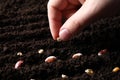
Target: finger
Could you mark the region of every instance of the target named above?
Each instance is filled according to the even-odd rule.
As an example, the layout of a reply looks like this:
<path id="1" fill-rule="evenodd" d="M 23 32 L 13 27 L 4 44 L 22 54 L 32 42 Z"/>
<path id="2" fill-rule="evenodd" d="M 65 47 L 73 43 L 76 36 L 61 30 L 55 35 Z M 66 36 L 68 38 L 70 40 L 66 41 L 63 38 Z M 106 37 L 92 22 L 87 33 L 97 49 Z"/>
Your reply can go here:
<path id="1" fill-rule="evenodd" d="M 53 37 L 53 39 L 54 39 L 57 40 L 55 39 L 59 36 L 58 33 L 59 35 L 59 30 L 62 24 L 62 14 L 61 10 L 65 8 L 64 7 L 67 5 L 66 1 L 62 0 L 50 0 L 48 3 L 47 8 L 48 6 L 48 17 L 50 28 L 51 33 Z M 62 5 L 62 6 L 61 7 L 61 5 Z"/>
<path id="2" fill-rule="evenodd" d="M 83 3 L 87 0 L 79 0 L 81 4 L 85 4 Z"/>
<path id="3" fill-rule="evenodd" d="M 104 10 L 105 6 L 106 8 L 106 4 L 110 1 L 108 0 L 105 1 L 107 2 L 103 1 L 103 2 L 100 0 L 95 0 L 97 1 L 91 0 L 87 0 L 89 1 L 84 2 L 83 6 L 73 15 L 64 23 L 60 30 L 59 36 L 61 40 L 62 39 L 64 41 L 68 40 L 74 35 L 84 28 L 84 26 L 85 26 L 90 23 L 94 21 L 99 18 L 100 15 L 101 17 L 101 11 Z"/>
<path id="4" fill-rule="evenodd" d="M 66 19 L 70 18 L 77 10 L 73 9 L 72 10 L 68 10 L 63 12 L 63 17 Z"/>
<path id="5" fill-rule="evenodd" d="M 82 5 L 78 2 L 79 3 L 75 5 L 75 2 L 74 4 L 70 3 L 73 5 L 68 5 L 64 11 L 63 9 L 63 17 L 67 19 L 73 15 Z M 74 0 L 70 0 L 72 1 Z"/>

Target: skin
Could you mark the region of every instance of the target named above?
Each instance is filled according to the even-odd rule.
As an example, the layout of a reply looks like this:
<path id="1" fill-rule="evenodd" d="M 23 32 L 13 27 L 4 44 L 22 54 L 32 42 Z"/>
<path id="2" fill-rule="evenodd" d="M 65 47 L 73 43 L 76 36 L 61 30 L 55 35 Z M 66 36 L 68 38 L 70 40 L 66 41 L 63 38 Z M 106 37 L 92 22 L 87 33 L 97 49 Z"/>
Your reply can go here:
<path id="1" fill-rule="evenodd" d="M 58 36 L 61 40 L 66 41 L 70 39 L 78 33 L 87 25 L 92 23 L 101 18 L 112 16 L 116 15 L 116 14 L 120 13 L 120 0 L 49 0 L 47 7 L 48 9 L 48 17 L 50 28 L 51 33 L 54 40 L 56 40 Z M 62 24 L 63 19 L 65 19 L 65 20 L 64 24 Z"/>

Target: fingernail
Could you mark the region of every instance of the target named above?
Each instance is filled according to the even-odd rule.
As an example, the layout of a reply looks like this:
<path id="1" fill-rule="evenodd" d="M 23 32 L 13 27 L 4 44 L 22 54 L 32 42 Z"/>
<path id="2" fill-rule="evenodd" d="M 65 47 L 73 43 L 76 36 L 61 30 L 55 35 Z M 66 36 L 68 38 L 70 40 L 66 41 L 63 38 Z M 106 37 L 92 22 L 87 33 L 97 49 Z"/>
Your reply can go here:
<path id="1" fill-rule="evenodd" d="M 69 31 L 70 30 L 64 29 L 62 29 L 59 34 L 59 38 L 63 41 L 66 41 L 70 39 L 71 35 Z"/>

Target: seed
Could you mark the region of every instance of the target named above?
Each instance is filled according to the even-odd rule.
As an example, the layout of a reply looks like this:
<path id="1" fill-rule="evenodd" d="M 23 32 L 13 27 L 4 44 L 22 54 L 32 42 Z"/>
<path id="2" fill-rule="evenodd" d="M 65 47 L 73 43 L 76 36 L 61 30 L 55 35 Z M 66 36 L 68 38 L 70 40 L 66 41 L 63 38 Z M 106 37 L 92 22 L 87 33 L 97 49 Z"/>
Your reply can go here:
<path id="1" fill-rule="evenodd" d="M 89 75 L 93 75 L 93 73 L 94 73 L 92 69 L 86 69 L 85 72 Z"/>
<path id="2" fill-rule="evenodd" d="M 22 52 L 18 52 L 17 54 L 18 56 L 22 56 L 23 55 Z"/>
<path id="3" fill-rule="evenodd" d="M 113 72 L 118 72 L 120 69 L 119 67 L 115 67 L 112 71 Z"/>
<path id="4" fill-rule="evenodd" d="M 107 49 L 104 49 L 98 52 L 98 56 L 100 56 L 106 53 L 107 53 Z"/>
<path id="5" fill-rule="evenodd" d="M 57 58 L 54 56 L 50 56 L 46 58 L 45 61 L 46 62 L 50 63 L 55 61 Z"/>
<path id="6" fill-rule="evenodd" d="M 15 69 L 16 69 L 20 68 L 24 61 L 23 60 L 19 60 L 15 65 Z"/>
<path id="7" fill-rule="evenodd" d="M 60 76 L 64 79 L 68 78 L 68 76 L 63 74 Z"/>
<path id="8" fill-rule="evenodd" d="M 72 58 L 75 59 L 80 57 L 81 55 L 82 57 L 82 53 L 77 53 L 73 55 Z"/>
<path id="9" fill-rule="evenodd" d="M 36 80 L 34 79 L 29 79 L 32 80 Z"/>
<path id="10" fill-rule="evenodd" d="M 57 41 L 57 42 L 61 42 L 62 41 L 58 36 Z"/>
<path id="11" fill-rule="evenodd" d="M 38 52 L 40 54 L 41 54 L 45 51 L 43 49 L 39 49 Z"/>

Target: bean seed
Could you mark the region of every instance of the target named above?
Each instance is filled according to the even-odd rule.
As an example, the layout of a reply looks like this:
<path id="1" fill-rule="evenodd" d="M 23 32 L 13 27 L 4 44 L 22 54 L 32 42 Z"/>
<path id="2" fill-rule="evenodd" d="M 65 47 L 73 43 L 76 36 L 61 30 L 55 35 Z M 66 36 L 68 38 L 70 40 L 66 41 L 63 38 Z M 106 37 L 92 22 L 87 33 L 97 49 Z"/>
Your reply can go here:
<path id="1" fill-rule="evenodd" d="M 54 56 L 50 56 L 46 58 L 45 61 L 46 62 L 50 63 L 55 61 L 57 58 Z"/>
<path id="2" fill-rule="evenodd" d="M 113 72 L 118 72 L 120 69 L 119 67 L 115 67 L 112 71 Z"/>
<path id="3" fill-rule="evenodd" d="M 100 56 L 106 53 L 107 53 L 107 49 L 104 49 L 98 52 L 98 56 Z"/>
<path id="4" fill-rule="evenodd" d="M 15 65 L 15 69 L 19 69 L 23 63 L 24 61 L 23 60 L 19 60 Z"/>
<path id="5" fill-rule="evenodd" d="M 18 56 L 22 56 L 23 55 L 22 52 L 18 52 L 17 54 Z"/>
<path id="6" fill-rule="evenodd" d="M 60 76 L 64 79 L 68 78 L 68 76 L 63 74 Z"/>
<path id="7" fill-rule="evenodd" d="M 40 54 L 41 54 L 45 51 L 43 49 L 39 49 L 38 52 Z"/>
<path id="8" fill-rule="evenodd" d="M 36 80 L 34 79 L 29 79 L 32 80 Z"/>
<path id="9" fill-rule="evenodd" d="M 57 42 L 61 42 L 62 41 L 58 36 L 57 41 Z"/>
<path id="10" fill-rule="evenodd" d="M 75 59 L 80 57 L 81 55 L 82 57 L 82 53 L 77 53 L 73 55 L 72 58 Z"/>
<path id="11" fill-rule="evenodd" d="M 86 69 L 85 72 L 89 75 L 93 75 L 93 73 L 94 73 L 92 69 Z"/>

